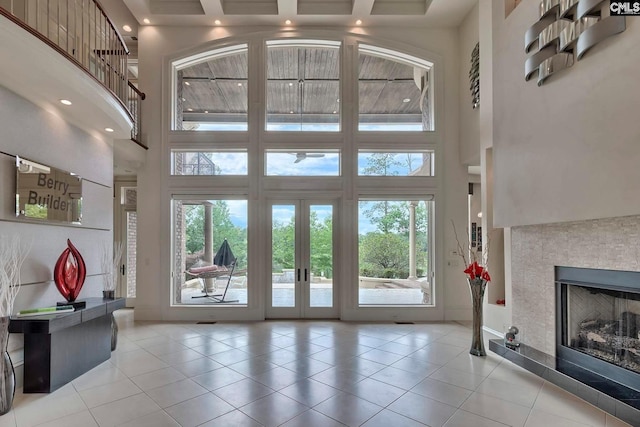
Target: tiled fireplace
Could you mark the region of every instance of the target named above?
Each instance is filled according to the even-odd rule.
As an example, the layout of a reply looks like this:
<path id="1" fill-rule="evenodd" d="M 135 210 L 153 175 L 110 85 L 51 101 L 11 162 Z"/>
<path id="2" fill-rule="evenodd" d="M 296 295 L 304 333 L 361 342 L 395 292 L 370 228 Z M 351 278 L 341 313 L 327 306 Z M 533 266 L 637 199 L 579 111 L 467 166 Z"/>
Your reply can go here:
<path id="1" fill-rule="evenodd" d="M 512 227 L 511 232 L 512 308 L 512 323 L 520 329 L 524 347 L 511 360 L 522 360 L 525 367 L 613 414 L 628 414 L 620 418 L 639 420 L 632 425 L 640 425 L 640 412 L 618 399 L 611 399 L 607 393 L 586 384 L 591 371 L 587 370 L 582 379 L 576 380 L 563 371 L 564 366 L 575 366 L 572 360 L 561 362 L 566 353 L 603 362 L 592 369 L 598 372 L 620 369 L 627 378 L 634 378 L 636 358 L 628 348 L 608 347 L 603 343 L 625 338 L 615 334 L 633 334 L 632 318 L 640 319 L 639 301 L 611 289 L 597 292 L 585 285 L 594 280 L 575 280 L 582 283 L 567 293 L 573 297 L 568 310 L 574 314 L 570 324 L 562 325 L 562 319 L 557 319 L 557 298 L 562 298 L 562 291 L 556 291 L 556 266 L 567 266 L 577 269 L 622 271 L 631 272 L 631 276 L 640 277 L 640 216 L 624 217 L 541 225 Z M 581 303 L 579 300 L 592 297 L 593 301 Z M 614 364 L 603 360 L 613 358 Z"/>

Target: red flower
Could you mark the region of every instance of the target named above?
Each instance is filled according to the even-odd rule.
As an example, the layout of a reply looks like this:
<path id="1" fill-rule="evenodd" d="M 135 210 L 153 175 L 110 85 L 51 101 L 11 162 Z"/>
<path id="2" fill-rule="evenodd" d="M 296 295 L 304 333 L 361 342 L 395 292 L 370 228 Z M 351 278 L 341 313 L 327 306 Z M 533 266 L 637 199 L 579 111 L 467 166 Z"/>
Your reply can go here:
<path id="1" fill-rule="evenodd" d="M 488 271 L 477 263 L 477 261 L 475 261 L 467 267 L 464 271 L 469 277 L 472 281 L 473 279 L 480 278 L 487 281 L 491 281 Z"/>

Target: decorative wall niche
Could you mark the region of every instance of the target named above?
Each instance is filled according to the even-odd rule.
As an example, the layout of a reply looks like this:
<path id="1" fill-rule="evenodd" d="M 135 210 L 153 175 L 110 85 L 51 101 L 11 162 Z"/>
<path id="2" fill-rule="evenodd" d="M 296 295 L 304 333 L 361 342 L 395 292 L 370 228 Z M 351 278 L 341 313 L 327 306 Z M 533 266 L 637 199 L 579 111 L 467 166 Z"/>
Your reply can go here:
<path id="1" fill-rule="evenodd" d="M 550 76 L 559 71 L 573 66 L 575 62 L 580 60 L 587 51 L 601 41 L 613 35 L 623 32 L 626 28 L 625 16 L 610 16 L 610 1 L 594 0 L 542 0 L 539 7 L 540 13 L 539 20 L 529 28 L 525 34 L 525 53 L 536 51 L 525 60 L 525 81 L 530 80 L 536 73 L 538 86 L 542 85 Z"/>

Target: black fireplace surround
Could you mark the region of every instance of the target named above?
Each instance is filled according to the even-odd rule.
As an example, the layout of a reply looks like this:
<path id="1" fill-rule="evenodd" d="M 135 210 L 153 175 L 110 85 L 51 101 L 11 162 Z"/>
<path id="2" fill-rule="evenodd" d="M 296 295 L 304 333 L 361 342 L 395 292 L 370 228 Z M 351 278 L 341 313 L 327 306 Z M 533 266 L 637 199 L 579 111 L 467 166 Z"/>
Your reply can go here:
<path id="1" fill-rule="evenodd" d="M 514 363 L 634 426 L 640 427 L 640 374 L 638 362 L 640 358 L 640 288 L 640 272 L 617 271 L 556 266 L 555 271 L 556 313 L 556 356 L 548 355 L 524 343 L 517 347 L 508 347 L 502 338 L 489 340 L 490 350 Z"/>
<path id="2" fill-rule="evenodd" d="M 566 362 L 568 366 L 575 365 L 601 376 L 605 380 L 622 385 L 640 393 L 640 272 L 590 269 L 567 267 L 556 267 L 556 355 L 560 363 Z"/>

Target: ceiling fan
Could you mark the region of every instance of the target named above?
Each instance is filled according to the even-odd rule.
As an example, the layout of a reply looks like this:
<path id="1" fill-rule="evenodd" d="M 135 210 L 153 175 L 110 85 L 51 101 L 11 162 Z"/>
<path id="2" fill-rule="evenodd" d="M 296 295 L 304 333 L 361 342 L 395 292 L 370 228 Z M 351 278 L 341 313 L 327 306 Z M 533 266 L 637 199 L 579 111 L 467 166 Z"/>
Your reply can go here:
<path id="1" fill-rule="evenodd" d="M 308 158 L 320 158 L 325 157 L 325 154 L 321 153 L 314 153 L 298 152 L 296 153 L 288 153 L 296 157 L 296 159 L 293 163 L 298 163 Z"/>

